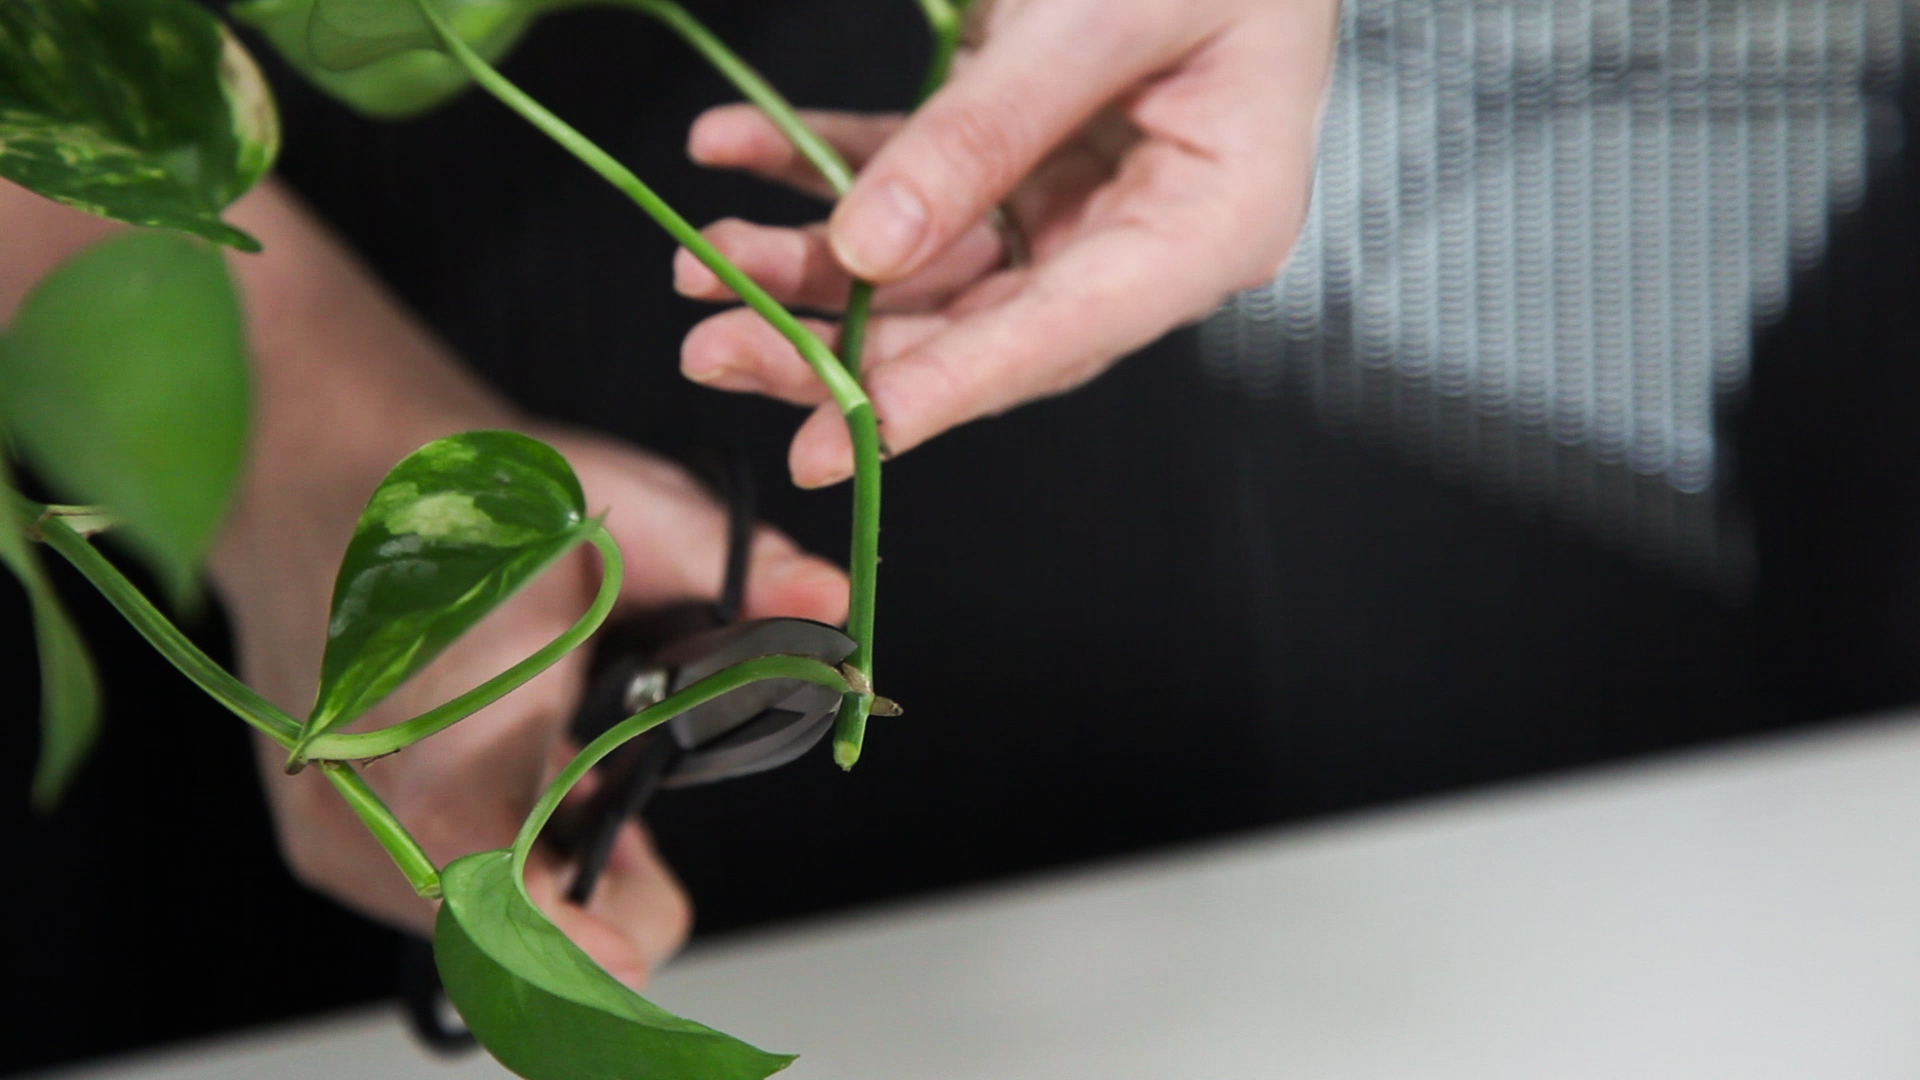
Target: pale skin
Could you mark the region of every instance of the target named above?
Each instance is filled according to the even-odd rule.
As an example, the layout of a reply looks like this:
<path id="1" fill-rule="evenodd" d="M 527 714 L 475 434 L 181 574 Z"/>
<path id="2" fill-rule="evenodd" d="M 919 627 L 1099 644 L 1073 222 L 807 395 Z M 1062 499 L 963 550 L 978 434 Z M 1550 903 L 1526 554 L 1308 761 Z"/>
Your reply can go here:
<path id="1" fill-rule="evenodd" d="M 796 231 L 721 221 L 707 235 L 783 303 L 831 312 L 844 304 L 853 273 L 882 283 L 867 348 L 866 377 L 890 449 L 897 454 L 963 422 L 1076 386 L 1174 326 L 1206 315 L 1232 290 L 1269 280 L 1289 253 L 1304 212 L 1337 6 L 1333 0 L 1003 0 L 986 11 L 954 80 L 912 119 L 813 113 L 807 118 L 863 172 L 829 222 Z M 284 190 L 270 183 L 232 208 L 229 219 L 265 242 L 266 254 L 231 258 L 247 303 L 257 382 L 253 456 L 210 572 L 233 621 L 242 676 L 285 710 L 303 716 L 316 690 L 333 573 L 365 499 L 390 466 L 425 441 L 464 429 L 508 426 L 545 438 L 569 458 L 628 561 L 622 603 L 631 610 L 717 594 L 724 546 L 724 511 L 677 467 L 639 450 L 528 418 L 480 384 Z M 366 777 L 437 862 L 508 845 L 537 793 L 568 756 L 562 728 L 580 694 L 585 655 L 577 654 L 453 729 L 366 768 Z M 684 894 L 637 824 L 625 830 L 588 909 L 562 902 L 569 869 L 543 854 L 529 866 L 529 889 L 551 917 L 614 974 L 637 988 L 684 941 L 692 916 Z M 376 919 L 424 933 L 433 916 L 321 776 L 284 776 L 284 750 L 262 740 L 262 774 L 288 864 L 303 882 Z M 790 463 L 795 482 L 817 488 L 851 475 L 845 424 L 801 359 L 753 315 L 736 309 L 706 320 L 686 339 L 682 368 L 694 381 L 817 407 L 795 438 Z M 508 603 L 357 726 L 382 726 L 440 703 L 530 654 L 567 628 L 589 603 L 598 568 L 584 551 Z M 47 269 L 117 227 L 0 183 L 0 324 Z M 745 616 L 795 615 L 839 623 L 847 613 L 842 571 L 764 528 L 755 541 Z M 752 172 L 818 193 L 824 185 L 754 110 L 728 105 L 700 117 L 689 138 L 696 162 Z M 682 252 L 673 265 L 676 287 L 691 297 L 727 299 L 717 280 Z M 1003 203 L 1027 237 L 1033 262 L 1010 267 L 1003 238 L 985 219 Z"/>
<path id="2" fill-rule="evenodd" d="M 1314 146 L 1339 9 L 1335 0 L 1000 0 L 979 13 L 976 48 L 963 55 L 952 80 L 911 118 L 815 112 L 805 117 L 861 171 L 857 184 L 825 222 L 796 230 L 725 220 L 706 229 L 706 236 L 784 304 L 831 312 L 844 308 L 853 274 L 880 284 L 865 350 L 865 379 L 889 451 L 898 454 L 962 423 L 1076 387 L 1174 327 L 1205 317 L 1231 292 L 1272 280 L 1290 254 L 1307 206 Z M 850 442 L 832 404 L 792 347 L 743 309 L 735 308 L 697 325 L 683 344 L 682 372 L 709 387 L 768 395 L 814 409 L 790 447 L 791 476 L 802 486 L 821 487 L 852 475 Z M 820 195 L 827 187 L 757 111 L 737 104 L 708 111 L 692 128 L 688 153 L 700 164 L 749 172 Z M 732 295 L 684 250 L 675 258 L 675 287 L 689 297 L 720 301 Z M 1030 263 L 1010 266 L 1004 232 L 988 222 L 996 204 L 1012 217 L 1031 252 Z"/>
<path id="3" fill-rule="evenodd" d="M 256 383 L 255 434 L 243 488 L 211 563 L 212 581 L 233 620 L 241 677 L 294 716 L 304 715 L 315 696 L 334 572 L 362 506 L 388 468 L 426 440 L 474 428 L 516 428 L 546 439 L 570 458 L 595 512 L 603 511 L 628 565 L 620 602 L 629 610 L 718 595 L 726 524 L 724 510 L 676 466 L 627 446 L 527 418 L 479 384 L 284 191 L 271 183 L 232 208 L 229 219 L 264 242 L 264 255 L 230 257 L 248 309 Z M 440 866 L 465 853 L 508 847 L 539 791 L 571 754 L 562 731 L 581 690 L 585 654 L 576 653 L 500 702 L 421 744 L 365 767 L 365 777 Z M 261 738 L 261 773 L 285 857 L 297 878 L 368 916 L 423 934 L 431 928 L 435 906 L 417 897 L 374 840 L 317 771 L 285 776 L 285 750 Z M 692 908 L 637 823 L 623 831 L 590 906 L 582 910 L 561 900 L 571 869 L 543 851 L 528 868 L 528 889 L 552 918 L 614 975 L 637 988 L 685 940 Z M 587 608 L 598 580 L 596 558 L 584 549 L 518 595 L 356 726 L 377 727 L 417 714 L 502 671 L 560 634 Z M 118 227 L 0 183 L 0 322 L 46 269 Z M 796 615 L 836 623 L 845 617 L 848 590 L 841 570 L 764 528 L 755 540 L 745 616 Z"/>

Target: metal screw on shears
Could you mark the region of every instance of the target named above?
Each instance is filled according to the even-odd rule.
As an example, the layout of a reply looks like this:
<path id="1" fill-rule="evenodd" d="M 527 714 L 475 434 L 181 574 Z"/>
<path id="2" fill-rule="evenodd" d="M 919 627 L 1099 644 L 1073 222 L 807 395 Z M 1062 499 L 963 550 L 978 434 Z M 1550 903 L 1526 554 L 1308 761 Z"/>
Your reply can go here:
<path id="1" fill-rule="evenodd" d="M 628 713 L 637 713 L 662 701 L 669 695 L 671 680 L 671 670 L 663 666 L 655 665 L 637 674 L 630 683 L 624 697 L 624 704 Z"/>

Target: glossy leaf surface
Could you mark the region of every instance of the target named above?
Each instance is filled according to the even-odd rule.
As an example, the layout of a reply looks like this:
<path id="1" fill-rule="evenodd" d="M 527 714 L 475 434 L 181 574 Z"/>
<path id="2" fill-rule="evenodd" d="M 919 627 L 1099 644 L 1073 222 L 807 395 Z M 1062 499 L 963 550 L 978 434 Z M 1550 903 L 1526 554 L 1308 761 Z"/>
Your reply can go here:
<path id="1" fill-rule="evenodd" d="M 363 114 L 383 119 L 399 119 L 423 113 L 460 94 L 472 81 L 457 63 L 441 53 L 412 1 L 319 5 L 325 7 L 324 20 L 310 28 L 317 0 L 248 0 L 231 8 L 232 17 L 259 29 L 289 63 L 320 88 Z M 556 5 L 549 0 L 440 0 L 437 7 L 464 41 L 491 62 L 506 54 L 539 13 Z M 316 53 L 315 38 L 326 47 Z"/>
<path id="2" fill-rule="evenodd" d="M 319 695 L 306 729 L 313 736 L 366 712 L 492 610 L 584 538 L 590 528 L 579 483 L 565 459 L 540 441 L 509 431 L 477 431 L 440 439 L 421 448 L 394 468 L 373 495 L 358 524 L 336 579 Z"/>
<path id="3" fill-rule="evenodd" d="M 279 124 L 270 93 L 254 61 L 218 20 L 194 0 L 8 0 L 0 5 L 0 175 L 50 198 L 102 216 L 141 225 L 181 230 L 248 250 L 259 249 L 253 238 L 221 221 L 220 212 L 267 173 L 279 148 Z"/>
<path id="4" fill-rule="evenodd" d="M 516 876 L 510 851 L 478 853 L 452 862 L 442 874 L 444 900 L 434 932 L 435 955 L 448 996 L 474 1034 L 502 1064 L 527 1080 L 630 1080 L 653 1077 L 710 1080 L 759 1080 L 786 1067 L 794 1058 L 766 1052 L 653 1005 L 604 972 L 534 907 Z"/>
<path id="5" fill-rule="evenodd" d="M 44 812 L 54 807 L 96 739 L 99 731 L 101 693 L 97 671 L 83 641 L 53 587 L 24 532 L 26 522 L 16 495 L 10 488 L 5 459 L 0 456 L 0 563 L 8 567 L 27 592 L 38 645 L 41 686 L 41 744 L 32 790 L 34 804 Z"/>
<path id="6" fill-rule="evenodd" d="M 200 568 L 230 501 L 245 455 L 249 392 L 241 309 L 219 250 L 186 236 L 136 231 L 115 237 L 81 253 L 51 273 L 22 304 L 0 355 L 0 419 L 44 480 L 71 501 L 106 504 L 125 522 L 117 533 L 153 568 L 175 603 L 185 603 L 195 594 Z"/>

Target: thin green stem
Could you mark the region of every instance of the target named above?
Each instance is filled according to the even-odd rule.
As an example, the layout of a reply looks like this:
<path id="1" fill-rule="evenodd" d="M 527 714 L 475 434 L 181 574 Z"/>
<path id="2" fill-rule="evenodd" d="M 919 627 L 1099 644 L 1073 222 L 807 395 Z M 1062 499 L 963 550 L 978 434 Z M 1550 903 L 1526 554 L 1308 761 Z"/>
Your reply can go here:
<path id="1" fill-rule="evenodd" d="M 36 528 L 41 538 L 85 576 L 157 651 L 212 698 L 282 746 L 290 748 L 300 735 L 300 724 L 206 656 L 95 548 L 56 515 L 41 517 Z"/>
<path id="2" fill-rule="evenodd" d="M 847 662 L 864 676 L 871 688 L 877 579 L 880 508 L 881 456 L 876 417 L 870 407 L 847 418 L 855 455 L 854 498 L 850 566 L 849 636 L 856 642 L 856 650 Z M 846 696 L 836 718 L 833 741 L 834 760 L 844 769 L 851 769 L 861 754 L 872 693 L 852 693 Z M 872 286 L 860 281 L 853 288 L 842 330 L 841 355 L 843 364 L 858 376 L 861 366 L 866 324 L 871 310 Z"/>
<path id="3" fill-rule="evenodd" d="M 581 750 L 552 782 L 527 816 L 513 847 L 516 875 L 524 875 L 525 862 L 542 829 L 567 793 L 601 760 L 625 743 L 652 728 L 702 704 L 749 683 L 770 679 L 798 679 L 846 692 L 847 680 L 837 669 L 806 656 L 772 655 L 749 659 L 715 673 L 619 723 Z"/>
<path id="4" fill-rule="evenodd" d="M 428 900 L 441 897 L 441 883 L 437 868 L 415 839 L 398 820 L 357 771 L 344 762 L 319 762 L 320 769 L 398 866 L 417 893 Z"/>
<path id="5" fill-rule="evenodd" d="M 795 347 L 822 380 L 843 413 L 850 413 L 869 401 L 859 383 L 843 367 L 831 349 L 718 250 L 631 171 L 567 123 L 514 85 L 464 43 L 427 0 L 414 0 L 448 54 L 472 76 L 477 83 L 629 197 Z"/>
<path id="6" fill-rule="evenodd" d="M 917 97 L 918 102 L 924 102 L 947 82 L 963 35 L 970 0 L 919 0 L 933 39 L 932 55 Z"/>
<path id="7" fill-rule="evenodd" d="M 870 678 L 878 559 L 877 549 L 880 499 L 880 454 L 876 418 L 870 405 L 845 411 L 856 457 L 853 538 L 849 562 L 851 582 L 848 632 L 858 646 L 849 663 Z M 808 127 L 784 97 L 681 7 L 666 0 L 628 0 L 671 27 L 700 52 L 807 157 L 842 197 L 853 186 L 854 174 L 840 154 Z M 851 377 L 858 381 L 874 290 L 871 282 L 855 280 L 841 327 L 839 363 Z M 834 757 L 847 769 L 858 759 L 871 694 L 850 694 L 836 722 Z M 963 22 L 960 11 L 945 0 L 925 0 L 930 20 L 940 20 L 935 68 L 928 76 L 930 87 L 944 82 Z"/>
<path id="8" fill-rule="evenodd" d="M 840 352 L 841 362 L 855 378 L 860 378 L 867 325 L 871 314 L 874 286 L 869 282 L 856 280 L 852 286 L 846 311 L 841 325 Z"/>
<path id="9" fill-rule="evenodd" d="M 205 656 L 99 552 L 70 526 L 66 517 L 45 514 L 36 525 L 40 538 L 78 569 L 157 650 L 206 693 L 282 746 L 290 748 L 298 738 L 301 725 Z M 344 763 L 328 762 L 321 764 L 326 776 L 398 865 L 418 894 L 433 899 L 440 895 L 439 875 L 431 860 L 357 772 Z"/>
<path id="10" fill-rule="evenodd" d="M 847 416 L 855 458 L 854 493 L 848 634 L 857 645 L 847 664 L 863 674 L 870 684 L 873 677 L 873 645 L 877 580 L 881 466 L 880 443 L 875 416 L 870 406 Z M 848 694 L 836 719 L 833 741 L 834 760 L 844 769 L 851 769 L 859 758 L 872 696 L 870 692 Z"/>
<path id="11" fill-rule="evenodd" d="M 586 642 L 607 618 L 618 598 L 623 571 L 623 559 L 616 543 L 604 527 L 596 523 L 588 538 L 600 551 L 603 561 L 601 585 L 592 605 L 573 626 L 542 649 L 471 690 L 419 716 L 374 731 L 350 733 L 327 733 L 316 737 L 304 748 L 303 761 L 336 761 L 369 759 L 396 752 L 448 727 L 507 695 Z"/>
<path id="12" fill-rule="evenodd" d="M 948 79 L 959 44 L 959 29 L 957 21 L 952 31 L 935 32 L 932 57 L 928 74 L 917 94 L 917 100 L 923 102 L 930 98 Z"/>
<path id="13" fill-rule="evenodd" d="M 937 33 L 942 32 L 944 28 L 957 25 L 959 21 L 960 10 L 952 0 L 917 0 L 929 26 Z"/>
<path id="14" fill-rule="evenodd" d="M 759 108 L 804 157 L 809 160 L 839 195 L 844 195 L 853 185 L 854 175 L 844 158 L 829 144 L 802 121 L 791 104 L 755 70 L 680 5 L 669 0 L 623 0 L 629 5 L 651 16 L 671 29 L 697 51 L 749 101 Z"/>
<path id="15" fill-rule="evenodd" d="M 859 646 L 850 663 L 864 673 L 870 665 L 877 555 L 880 449 L 877 422 L 870 401 L 857 379 L 826 344 L 720 252 L 632 172 L 567 123 L 514 85 L 464 43 L 427 0 L 414 0 L 445 50 L 477 83 L 629 197 L 795 347 L 825 385 L 848 423 L 855 459 L 855 491 L 849 633 Z M 835 725 L 835 757 L 847 768 L 857 759 L 871 694 L 851 694 Z M 864 338 L 864 318 L 851 329 L 855 344 Z"/>
<path id="16" fill-rule="evenodd" d="M 850 563 L 851 582 L 848 632 L 858 645 L 848 664 L 872 681 L 875 598 L 877 583 L 881 453 L 876 420 L 870 408 L 862 413 L 848 413 L 847 419 L 855 453 L 853 548 Z M 923 102 L 947 82 L 964 28 L 968 0 L 919 0 L 935 39 L 933 55 L 918 98 Z M 834 760 L 844 769 L 851 769 L 860 757 L 873 698 L 871 693 L 848 693 L 836 719 L 833 741 Z M 872 297 L 872 285 L 858 281 L 853 288 L 842 330 L 841 364 L 857 378 L 862 370 L 861 357 Z"/>

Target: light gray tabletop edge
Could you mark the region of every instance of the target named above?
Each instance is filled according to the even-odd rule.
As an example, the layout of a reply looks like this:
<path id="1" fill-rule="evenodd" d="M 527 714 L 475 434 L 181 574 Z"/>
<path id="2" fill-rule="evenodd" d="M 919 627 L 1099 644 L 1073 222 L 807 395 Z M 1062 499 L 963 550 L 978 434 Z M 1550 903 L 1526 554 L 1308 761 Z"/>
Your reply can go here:
<path id="1" fill-rule="evenodd" d="M 743 934 L 698 950 L 666 972 L 652 995 L 663 1004 L 765 1045 L 803 1053 L 791 1078 L 977 1080 L 1255 1076 L 1464 1078 L 1845 1076 L 1869 1079 L 1920 1076 L 1920 931 L 1908 914 L 1920 883 L 1920 718 L 1894 714 L 1538 779 Z M 478 1058 L 449 1066 L 425 1060 L 380 1008 L 60 1074 L 67 1080 L 354 1076 L 366 1080 L 505 1076 Z"/>

